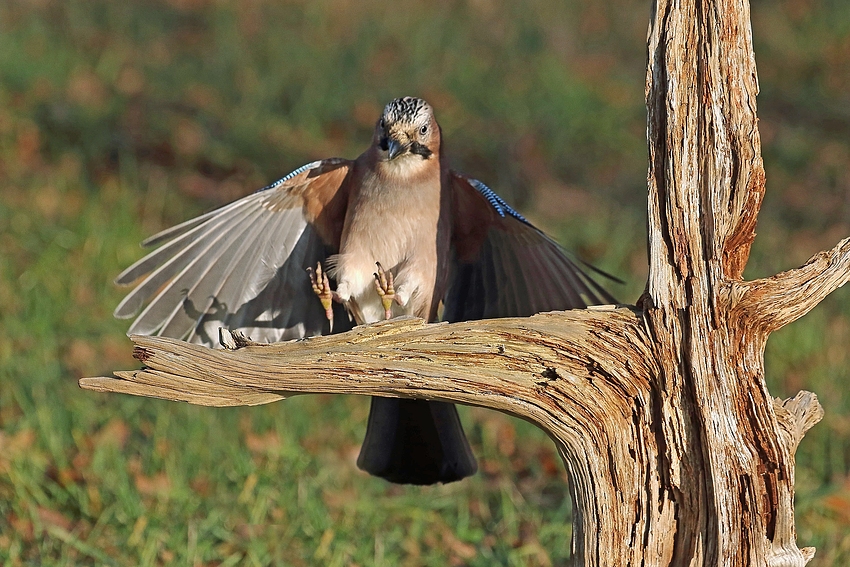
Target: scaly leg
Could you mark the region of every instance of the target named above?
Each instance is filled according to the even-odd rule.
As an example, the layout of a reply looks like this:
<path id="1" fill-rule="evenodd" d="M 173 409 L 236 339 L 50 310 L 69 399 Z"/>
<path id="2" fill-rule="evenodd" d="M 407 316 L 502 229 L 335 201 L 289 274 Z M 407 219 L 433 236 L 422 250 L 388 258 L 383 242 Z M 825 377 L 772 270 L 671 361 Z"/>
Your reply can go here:
<path id="1" fill-rule="evenodd" d="M 325 311 L 325 315 L 329 321 L 331 333 L 333 330 L 333 320 L 334 320 L 332 303 L 335 301 L 342 303 L 343 301 L 336 292 L 331 289 L 329 280 L 327 275 L 322 268 L 321 262 L 317 262 L 315 271 L 311 268 L 307 268 L 313 291 L 318 296 Z"/>
<path id="2" fill-rule="evenodd" d="M 394 277 L 392 272 L 384 270 L 379 262 L 376 262 L 377 270 L 374 274 L 376 291 L 381 298 L 382 305 L 385 311 L 385 319 L 392 319 L 392 305 L 394 302 L 400 305 L 403 304 L 401 299 L 397 294 L 394 285 Z"/>

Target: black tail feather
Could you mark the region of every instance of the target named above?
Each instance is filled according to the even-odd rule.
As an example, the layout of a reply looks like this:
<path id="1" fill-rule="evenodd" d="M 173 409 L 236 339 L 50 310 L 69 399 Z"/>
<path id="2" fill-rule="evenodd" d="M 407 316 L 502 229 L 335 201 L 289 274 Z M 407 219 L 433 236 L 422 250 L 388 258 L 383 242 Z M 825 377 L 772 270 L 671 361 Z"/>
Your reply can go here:
<path id="1" fill-rule="evenodd" d="M 357 462 L 358 468 L 394 483 L 424 485 L 453 482 L 474 474 L 477 470 L 477 463 L 464 433 L 455 406 L 449 403 L 418 400 L 373 397 L 365 438 Z"/>

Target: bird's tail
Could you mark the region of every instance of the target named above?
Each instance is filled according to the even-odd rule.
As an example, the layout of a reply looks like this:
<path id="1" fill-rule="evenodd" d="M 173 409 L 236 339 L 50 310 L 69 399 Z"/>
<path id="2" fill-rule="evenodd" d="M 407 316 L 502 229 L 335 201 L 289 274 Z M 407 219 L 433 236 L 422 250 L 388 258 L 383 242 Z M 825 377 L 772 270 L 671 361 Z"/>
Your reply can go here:
<path id="1" fill-rule="evenodd" d="M 357 462 L 358 468 L 394 483 L 424 485 L 453 482 L 474 474 L 477 470 L 477 464 L 463 430 L 455 406 L 449 403 L 418 400 L 373 397 L 365 438 Z"/>

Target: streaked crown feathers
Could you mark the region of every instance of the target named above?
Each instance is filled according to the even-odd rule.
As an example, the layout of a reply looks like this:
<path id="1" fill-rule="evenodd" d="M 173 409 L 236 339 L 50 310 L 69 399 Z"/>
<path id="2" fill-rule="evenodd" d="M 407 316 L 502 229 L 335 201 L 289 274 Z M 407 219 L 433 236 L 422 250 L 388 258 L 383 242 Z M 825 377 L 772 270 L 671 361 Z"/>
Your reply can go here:
<path id="1" fill-rule="evenodd" d="M 383 118 L 390 124 L 402 122 L 412 123 L 423 116 L 433 114 L 430 105 L 425 101 L 419 98 L 413 97 L 404 97 L 395 99 L 388 103 L 384 109 Z"/>

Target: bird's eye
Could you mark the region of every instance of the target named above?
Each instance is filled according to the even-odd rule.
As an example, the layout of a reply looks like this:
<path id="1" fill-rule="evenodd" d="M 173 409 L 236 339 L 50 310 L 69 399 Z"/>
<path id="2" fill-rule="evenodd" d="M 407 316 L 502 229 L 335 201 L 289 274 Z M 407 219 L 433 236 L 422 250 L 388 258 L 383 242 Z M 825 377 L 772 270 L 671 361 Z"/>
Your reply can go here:
<path id="1" fill-rule="evenodd" d="M 420 135 L 424 135 L 427 134 L 428 130 L 428 126 L 426 125 L 424 125 L 420 127 L 419 131 Z"/>
<path id="2" fill-rule="evenodd" d="M 379 124 L 381 129 L 385 128 L 385 121 L 383 117 L 380 120 Z"/>

